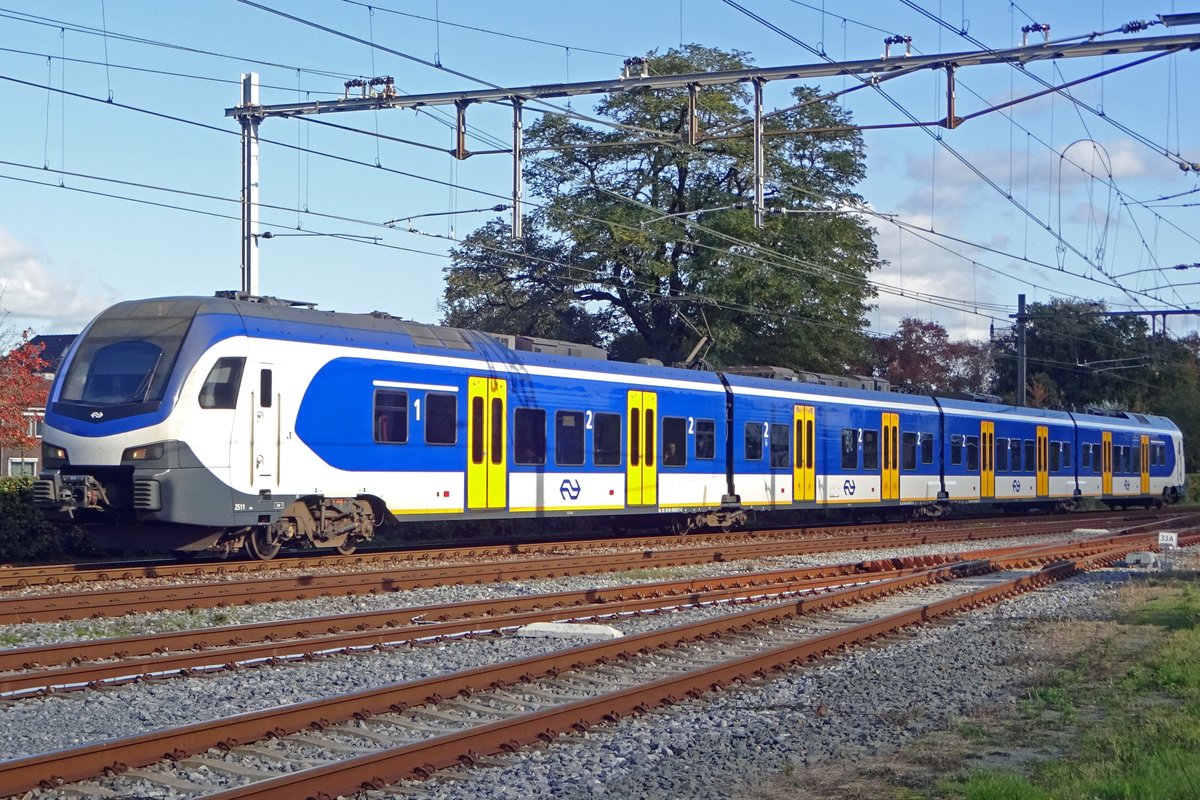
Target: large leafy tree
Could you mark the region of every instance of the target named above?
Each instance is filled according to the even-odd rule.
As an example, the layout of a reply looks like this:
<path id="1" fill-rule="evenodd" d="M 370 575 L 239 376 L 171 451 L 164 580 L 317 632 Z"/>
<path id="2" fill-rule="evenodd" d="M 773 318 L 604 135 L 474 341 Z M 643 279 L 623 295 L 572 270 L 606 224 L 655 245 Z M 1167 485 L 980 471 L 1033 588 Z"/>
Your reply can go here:
<path id="1" fill-rule="evenodd" d="M 688 122 L 686 90 L 619 92 L 600 101 L 596 115 L 621 126 L 612 130 L 551 114 L 530 126 L 525 140 L 539 155 L 526 163 L 525 178 L 538 209 L 527 218 L 524 241 L 511 243 L 509 227 L 498 219 L 474 231 L 454 252 L 443 303 L 446 324 L 580 340 L 608 346 L 617 358 L 655 357 L 671 363 L 683 359 L 703 335 L 713 345 L 708 358 L 716 364 L 769 364 L 832 371 L 866 361 L 865 314 L 875 293 L 866 278 L 879 262 L 869 225 L 845 208 L 860 201 L 853 188 L 865 173 L 860 133 L 847 129 L 849 114 L 808 87 L 793 91 L 794 105 L 768 118 L 764 167 L 771 212 L 761 230 L 753 225 L 754 164 L 749 125 L 751 93 L 744 85 L 701 87 L 697 98 L 702 131 L 727 130 L 693 148 L 685 145 Z M 750 63 L 746 55 L 693 45 L 646 58 L 652 75 L 742 69 Z"/>
<path id="2" fill-rule="evenodd" d="M 1083 300 L 1055 299 L 1047 303 L 1033 303 L 1027 309 L 1026 343 L 1028 403 L 1049 407 L 1105 406 L 1133 410 L 1150 410 L 1162 386 L 1160 373 L 1166 363 L 1183 355 L 1167 345 L 1166 336 L 1150 337 L 1146 319 L 1135 316 L 1104 317 L 1096 313 L 1105 311 L 1103 304 Z M 1017 335 L 1015 329 L 997 343 L 997 367 L 999 392 L 1015 401 L 1017 374 Z"/>

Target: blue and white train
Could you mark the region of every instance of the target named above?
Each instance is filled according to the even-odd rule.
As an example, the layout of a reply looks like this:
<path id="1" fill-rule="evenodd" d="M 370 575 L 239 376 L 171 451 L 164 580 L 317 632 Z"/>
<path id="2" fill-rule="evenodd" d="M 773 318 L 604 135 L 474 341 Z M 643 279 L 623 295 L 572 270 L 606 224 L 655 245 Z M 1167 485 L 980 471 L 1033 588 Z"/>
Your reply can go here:
<path id="1" fill-rule="evenodd" d="M 180 297 L 122 302 L 97 316 L 69 350 L 52 388 L 45 417 L 42 471 L 35 485 L 35 501 L 53 515 L 138 533 L 141 545 L 183 551 L 247 549 L 254 558 L 270 558 L 283 547 L 308 546 L 350 552 L 383 525 L 407 521 L 593 515 L 653 515 L 683 529 L 738 524 L 750 510 L 847 508 L 938 515 L 957 502 L 1069 507 L 1086 497 L 1117 505 L 1158 504 L 1177 500 L 1185 483 L 1182 434 L 1167 418 L 1140 414 L 1097 416 L 878 392 L 514 349 L 490 334 L 406 322 L 383 314 L 333 313 L 276 300 L 223 293 L 211 298 Z"/>

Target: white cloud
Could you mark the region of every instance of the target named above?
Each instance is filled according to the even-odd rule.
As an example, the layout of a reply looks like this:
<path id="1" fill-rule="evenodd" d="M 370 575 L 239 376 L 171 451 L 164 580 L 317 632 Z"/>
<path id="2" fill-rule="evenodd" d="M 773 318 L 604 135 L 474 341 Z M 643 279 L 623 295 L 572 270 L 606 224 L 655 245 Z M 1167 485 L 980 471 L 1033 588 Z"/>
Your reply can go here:
<path id="1" fill-rule="evenodd" d="M 952 340 L 988 338 L 990 320 L 987 315 L 999 316 L 986 307 L 996 302 L 991 274 L 982 268 L 973 266 L 970 260 L 983 254 L 979 249 L 949 242 L 946 250 L 907 232 L 899 238 L 894 227 L 881 225 L 876 240 L 880 256 L 890 262 L 871 277 L 879 284 L 887 284 L 892 290 L 881 290 L 876 299 L 878 309 L 873 320 L 882 332 L 895 332 L 901 319 L 908 317 L 936 321 L 945 327 Z M 960 310 L 963 302 L 971 306 L 980 303 L 982 315 Z M 938 298 L 952 298 L 949 303 L 954 309 L 938 304 Z M 1002 246 L 1002 236 L 987 245 Z M 918 216 L 906 218 L 919 226 Z"/>
<path id="2" fill-rule="evenodd" d="M 7 315 L 6 322 L 21 329 L 30 328 L 36 333 L 77 332 L 99 312 L 119 299 L 115 290 L 93 276 L 82 276 L 53 264 L 43 256 L 0 230 L 0 313 Z"/>

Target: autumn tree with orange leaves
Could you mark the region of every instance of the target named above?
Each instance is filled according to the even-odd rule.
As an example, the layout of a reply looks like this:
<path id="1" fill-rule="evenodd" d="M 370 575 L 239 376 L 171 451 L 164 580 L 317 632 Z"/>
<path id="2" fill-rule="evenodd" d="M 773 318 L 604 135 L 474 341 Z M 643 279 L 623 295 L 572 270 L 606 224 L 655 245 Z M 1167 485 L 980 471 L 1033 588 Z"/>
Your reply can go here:
<path id="1" fill-rule="evenodd" d="M 42 346 L 33 344 L 29 339 L 29 330 L 17 336 L 0 337 L 0 343 L 6 338 L 18 341 L 6 354 L 0 357 L 0 448 L 11 448 L 19 450 L 35 450 L 40 442 L 29 430 L 29 419 L 24 413 L 31 408 L 41 408 L 45 403 L 48 385 L 42 373 L 49 364 L 41 357 Z"/>

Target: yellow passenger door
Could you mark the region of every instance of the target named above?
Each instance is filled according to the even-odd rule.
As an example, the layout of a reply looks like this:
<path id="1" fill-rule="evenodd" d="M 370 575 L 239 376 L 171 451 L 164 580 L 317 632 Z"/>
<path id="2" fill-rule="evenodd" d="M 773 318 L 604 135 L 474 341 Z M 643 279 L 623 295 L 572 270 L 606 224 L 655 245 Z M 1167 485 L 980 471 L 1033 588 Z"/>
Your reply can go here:
<path id="1" fill-rule="evenodd" d="M 981 424 L 980 445 L 980 460 L 981 474 L 980 493 L 982 499 L 990 499 L 995 497 L 995 467 L 994 463 L 995 449 L 994 422 L 984 420 Z"/>
<path id="2" fill-rule="evenodd" d="M 467 508 L 473 510 L 506 508 L 507 461 L 506 412 L 507 382 L 503 379 L 484 377 L 470 377 L 468 385 L 468 419 Z"/>
<path id="3" fill-rule="evenodd" d="M 630 390 L 627 397 L 627 463 L 626 506 L 652 506 L 657 504 L 657 461 L 656 457 L 657 437 L 657 396 L 655 392 Z"/>
<path id="4" fill-rule="evenodd" d="M 1102 433 L 1102 495 L 1112 495 L 1112 448 L 1112 433 L 1107 431 Z"/>
<path id="5" fill-rule="evenodd" d="M 1038 497 L 1049 497 L 1049 471 L 1048 458 L 1049 454 L 1048 439 L 1048 426 L 1037 426 L 1036 463 L 1036 491 Z"/>
<path id="6" fill-rule="evenodd" d="M 882 468 L 883 466 L 881 496 L 883 500 L 894 500 L 899 499 L 900 480 L 899 475 L 899 430 L 898 413 L 882 413 L 883 453 Z"/>
<path id="7" fill-rule="evenodd" d="M 1146 494 L 1150 493 L 1149 458 L 1150 447 L 1148 434 L 1140 437 L 1140 463 L 1141 485 L 1141 493 Z"/>
<path id="8" fill-rule="evenodd" d="M 797 502 L 810 502 L 815 500 L 815 408 L 808 406 L 794 405 L 794 474 L 793 499 Z"/>

